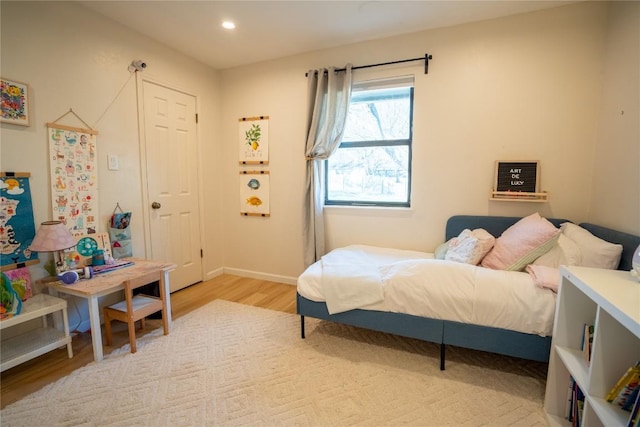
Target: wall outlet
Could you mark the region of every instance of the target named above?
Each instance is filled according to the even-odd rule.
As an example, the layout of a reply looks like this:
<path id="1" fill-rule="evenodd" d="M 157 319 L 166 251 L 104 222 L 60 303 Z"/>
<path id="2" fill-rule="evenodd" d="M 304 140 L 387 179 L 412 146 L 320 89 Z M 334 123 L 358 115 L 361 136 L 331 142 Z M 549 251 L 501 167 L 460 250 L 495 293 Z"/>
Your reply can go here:
<path id="1" fill-rule="evenodd" d="M 117 155 L 108 155 L 108 170 L 119 170 L 119 160 Z"/>

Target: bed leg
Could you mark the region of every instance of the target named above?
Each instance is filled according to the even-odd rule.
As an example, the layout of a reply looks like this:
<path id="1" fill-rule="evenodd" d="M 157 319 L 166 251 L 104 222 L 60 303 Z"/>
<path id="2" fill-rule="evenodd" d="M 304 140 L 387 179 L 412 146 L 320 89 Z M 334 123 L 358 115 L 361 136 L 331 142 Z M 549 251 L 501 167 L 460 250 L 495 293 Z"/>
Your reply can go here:
<path id="1" fill-rule="evenodd" d="M 443 343 L 441 343 L 440 348 L 440 370 L 443 371 L 445 370 L 445 344 Z"/>
<path id="2" fill-rule="evenodd" d="M 305 323 L 304 316 L 302 315 L 300 316 L 301 320 L 301 338 L 304 339 L 305 339 Z"/>

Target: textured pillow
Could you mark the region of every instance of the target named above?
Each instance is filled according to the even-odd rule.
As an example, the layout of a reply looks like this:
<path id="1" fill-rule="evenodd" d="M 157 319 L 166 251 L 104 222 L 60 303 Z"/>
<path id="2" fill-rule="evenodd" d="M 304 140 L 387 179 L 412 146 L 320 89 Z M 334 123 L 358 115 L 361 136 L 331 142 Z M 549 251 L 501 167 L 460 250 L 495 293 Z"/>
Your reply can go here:
<path id="1" fill-rule="evenodd" d="M 547 252 L 555 245 L 560 233 L 556 227 L 546 219 L 536 213 L 523 218 L 503 232 L 501 236 L 497 239 L 493 248 L 483 259 L 481 265 L 488 268 L 513 271 L 521 271 L 528 265 Z"/>
<path id="2" fill-rule="evenodd" d="M 574 242 L 580 248 L 581 256 L 581 266 L 609 269 L 617 269 L 622 254 L 623 246 L 619 244 L 614 244 L 606 241 L 595 236 L 587 230 L 573 223 L 563 223 L 561 226 L 562 233 Z"/>
<path id="3" fill-rule="evenodd" d="M 477 265 L 482 259 L 491 249 L 495 242 L 495 238 L 484 229 L 476 229 L 472 231 L 468 229 L 464 229 L 458 237 L 454 238 L 449 241 L 448 249 L 445 255 L 445 260 L 453 261 L 475 265 Z"/>
<path id="4" fill-rule="evenodd" d="M 577 244 L 567 237 L 562 233 L 560 233 L 556 245 L 551 250 L 534 261 L 533 264 L 554 268 L 559 268 L 560 265 L 581 265 L 582 258 L 580 249 Z"/>

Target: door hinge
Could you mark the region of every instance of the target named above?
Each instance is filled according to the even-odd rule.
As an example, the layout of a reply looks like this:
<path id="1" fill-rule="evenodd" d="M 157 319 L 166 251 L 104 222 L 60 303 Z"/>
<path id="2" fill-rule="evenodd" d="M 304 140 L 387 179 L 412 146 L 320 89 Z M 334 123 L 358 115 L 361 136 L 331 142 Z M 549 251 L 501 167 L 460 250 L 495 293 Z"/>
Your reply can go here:
<path id="1" fill-rule="evenodd" d="M 195 121 L 197 125 L 198 122 L 198 115 L 196 112 L 195 117 Z"/>

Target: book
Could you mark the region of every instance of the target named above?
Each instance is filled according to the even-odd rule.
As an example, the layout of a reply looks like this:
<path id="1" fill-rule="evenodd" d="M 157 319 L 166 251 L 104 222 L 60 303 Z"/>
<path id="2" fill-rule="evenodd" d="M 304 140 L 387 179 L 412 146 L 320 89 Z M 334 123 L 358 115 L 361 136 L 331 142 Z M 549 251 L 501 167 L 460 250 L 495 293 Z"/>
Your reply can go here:
<path id="1" fill-rule="evenodd" d="M 640 384 L 636 383 L 636 384 L 632 391 L 629 395 L 625 403 L 621 405 L 622 409 L 626 411 L 632 411 L 635 407 L 638 400 L 638 396 L 640 391 Z"/>
<path id="2" fill-rule="evenodd" d="M 637 395 L 637 390 L 640 380 L 640 376 L 635 376 L 631 381 L 622 388 L 612 403 L 620 407 L 624 410 L 631 411 L 633 403 Z"/>
<path id="3" fill-rule="evenodd" d="M 588 367 L 590 363 L 591 352 L 593 344 L 594 326 L 593 324 L 586 324 L 585 322 L 584 327 L 582 341 L 582 351 Z"/>
<path id="4" fill-rule="evenodd" d="M 616 383 L 610 390 L 604 398 L 610 403 L 612 403 L 623 389 L 627 385 L 632 382 L 632 380 L 640 374 L 640 360 L 635 365 L 628 368 L 626 372 L 622 375 Z"/>
<path id="5" fill-rule="evenodd" d="M 572 421 L 572 417 L 573 409 L 572 405 L 573 401 L 573 392 L 575 381 L 572 376 L 571 378 L 570 376 L 568 384 L 567 397 L 565 408 L 565 418 L 570 421 Z"/>
<path id="6" fill-rule="evenodd" d="M 119 259 L 121 260 L 116 260 L 112 263 L 93 267 L 94 274 L 100 274 L 109 272 L 118 269 L 134 265 L 133 261 L 123 259 Z"/>
<path id="7" fill-rule="evenodd" d="M 581 425 L 582 421 L 584 402 L 585 397 L 577 382 L 573 381 L 572 404 L 571 402 L 572 409 L 572 413 L 570 421 L 572 422 L 572 426 L 577 427 Z"/>
<path id="8" fill-rule="evenodd" d="M 627 427 L 637 427 L 640 423 L 640 393 L 637 393 L 635 399 L 627 425 Z"/>

